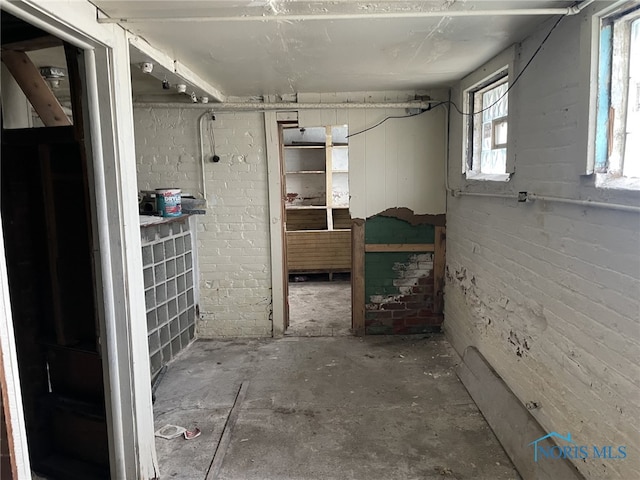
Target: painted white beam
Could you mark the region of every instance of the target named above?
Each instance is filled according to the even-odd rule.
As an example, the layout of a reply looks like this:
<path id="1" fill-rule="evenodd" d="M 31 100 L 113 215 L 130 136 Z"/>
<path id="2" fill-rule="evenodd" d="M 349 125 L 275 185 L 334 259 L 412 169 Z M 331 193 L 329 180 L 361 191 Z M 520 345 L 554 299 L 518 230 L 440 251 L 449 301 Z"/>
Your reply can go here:
<path id="1" fill-rule="evenodd" d="M 217 112 L 224 111 L 270 111 L 287 110 L 291 111 L 298 110 L 356 109 L 428 109 L 431 105 L 443 103 L 441 101 L 431 100 L 427 101 L 415 100 L 417 101 L 399 102 L 373 102 L 369 103 L 363 102 L 315 103 L 307 103 L 285 102 L 273 103 L 251 102 L 223 103 L 204 104 L 200 103 L 187 103 L 139 102 L 135 102 L 134 106 L 146 107 L 169 108 L 198 109 L 205 109 Z"/>
<path id="2" fill-rule="evenodd" d="M 142 17 L 103 17 L 97 20 L 101 23 L 116 23 L 120 24 L 133 23 L 164 23 L 187 22 L 191 23 L 214 22 L 262 22 L 277 21 L 282 22 L 313 21 L 361 20 L 435 18 L 452 17 L 516 16 L 574 15 L 581 12 L 582 7 L 569 7 L 565 8 L 558 8 L 475 10 L 468 9 L 464 10 L 440 10 L 416 12 L 384 12 L 362 13 L 336 13 L 272 15 L 209 16 L 159 17 L 150 16 Z"/>
<path id="3" fill-rule="evenodd" d="M 179 61 L 174 59 L 162 51 L 153 46 L 140 37 L 128 32 L 129 43 L 143 54 L 149 58 L 152 62 L 166 70 L 173 73 L 187 84 L 198 88 L 213 101 L 223 102 L 226 97 L 218 88 L 212 85 L 194 72 L 190 68 Z M 150 74 L 160 81 L 164 80 L 161 69 L 155 68 Z"/>

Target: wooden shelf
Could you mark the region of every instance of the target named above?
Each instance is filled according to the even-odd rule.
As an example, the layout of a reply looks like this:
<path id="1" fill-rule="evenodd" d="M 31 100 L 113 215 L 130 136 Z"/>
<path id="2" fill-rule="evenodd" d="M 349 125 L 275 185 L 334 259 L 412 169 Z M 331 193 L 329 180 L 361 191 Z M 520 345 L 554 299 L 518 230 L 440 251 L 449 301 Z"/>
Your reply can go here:
<path id="1" fill-rule="evenodd" d="M 286 149 L 324 149 L 327 148 L 323 145 L 284 145 L 285 150 Z"/>
<path id="2" fill-rule="evenodd" d="M 294 272 L 300 273 L 350 271 L 351 265 L 351 219 L 348 206 L 333 206 L 333 178 L 339 178 L 339 186 L 344 184 L 344 174 L 348 174 L 348 160 L 343 149 L 336 159 L 341 162 L 336 164 L 337 169 L 333 170 L 334 162 L 331 148 L 348 148 L 347 144 L 332 144 L 331 127 L 326 127 L 325 144 L 321 145 L 311 142 L 307 144 L 292 144 L 292 138 L 283 149 L 290 149 L 285 155 L 284 163 L 291 170 L 284 170 L 285 178 L 290 175 L 294 179 L 288 187 L 294 185 L 302 190 L 287 190 L 287 194 L 299 193 L 300 197 L 313 198 L 320 202 L 325 196 L 326 206 L 285 205 L 286 220 L 287 268 L 289 273 Z M 324 178 L 323 186 L 319 185 L 319 174 Z M 320 139 L 320 135 L 316 132 L 314 140 Z M 298 175 L 313 175 L 305 178 Z"/>
<path id="3" fill-rule="evenodd" d="M 322 209 L 326 210 L 327 206 L 326 205 L 322 206 L 314 206 L 316 205 L 311 206 L 301 205 L 303 206 L 297 205 L 299 206 L 286 206 L 287 211 L 288 210 L 298 210 L 315 209 L 322 210 Z"/>

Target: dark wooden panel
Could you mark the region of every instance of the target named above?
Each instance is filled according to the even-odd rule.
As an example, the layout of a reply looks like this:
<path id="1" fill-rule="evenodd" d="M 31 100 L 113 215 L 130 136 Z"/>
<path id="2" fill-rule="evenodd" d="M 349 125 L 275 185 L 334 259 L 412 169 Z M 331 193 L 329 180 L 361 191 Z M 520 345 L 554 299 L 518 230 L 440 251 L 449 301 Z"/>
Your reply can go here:
<path id="1" fill-rule="evenodd" d="M 355 219 L 352 224 L 351 231 L 352 255 L 352 270 L 351 274 L 352 284 L 352 329 L 355 335 L 364 335 L 365 329 L 365 232 L 364 221 L 360 219 Z"/>
<path id="2" fill-rule="evenodd" d="M 351 267 L 351 240 L 349 231 L 300 231 L 286 233 L 288 269 L 295 272 L 349 271 Z"/>

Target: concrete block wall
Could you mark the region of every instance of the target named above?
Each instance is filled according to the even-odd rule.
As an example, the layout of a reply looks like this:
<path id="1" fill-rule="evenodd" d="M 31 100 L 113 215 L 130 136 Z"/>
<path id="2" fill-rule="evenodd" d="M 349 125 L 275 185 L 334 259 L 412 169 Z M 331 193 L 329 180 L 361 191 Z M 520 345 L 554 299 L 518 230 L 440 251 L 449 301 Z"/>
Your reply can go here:
<path id="1" fill-rule="evenodd" d="M 233 336 L 270 336 L 272 331 L 267 172 L 265 141 L 264 116 L 259 113 L 221 113 L 215 115 L 215 121 L 208 117 L 205 124 L 205 152 L 209 158 L 212 154 L 212 141 L 215 136 L 215 153 L 220 156 L 220 163 L 205 163 L 205 174 L 207 197 L 207 214 L 197 216 L 200 297 L 197 336 L 202 338 Z M 202 193 L 198 120 L 204 111 L 139 107 L 134 110 L 138 180 L 140 190 L 170 186 L 180 188 L 185 192 L 192 192 L 197 196 Z"/>
<path id="2" fill-rule="evenodd" d="M 365 256 L 365 328 L 366 334 L 409 334 L 440 330 L 442 315 L 434 314 L 434 298 L 433 253 L 367 252 Z M 426 224 L 412 226 L 406 221 L 395 218 L 376 216 L 367 220 L 365 224 L 365 244 L 415 243 L 434 243 L 434 226 Z"/>
<path id="3" fill-rule="evenodd" d="M 587 479 L 640 479 L 640 356 L 640 254 L 640 219 L 636 213 L 551 202 L 518 203 L 510 199 L 475 197 L 449 197 L 447 215 L 447 260 L 444 331 L 460 355 L 468 345 L 476 346 L 524 405 L 548 432 L 570 433 L 579 445 L 627 445 L 627 459 L 587 459 L 574 462 Z M 452 188 L 468 191 L 504 193 L 523 191 L 575 199 L 580 198 L 635 205 L 639 203 L 638 192 L 595 189 L 592 178 L 581 177 L 587 166 L 585 135 L 589 77 L 582 66 L 591 46 L 584 39 L 584 28 L 590 24 L 586 15 L 565 18 L 514 90 L 508 106 L 518 121 L 509 124 L 510 148 L 515 149 L 515 173 L 509 183 L 466 182 L 461 174 L 462 144 L 462 122 L 459 116 L 452 114 L 450 181 Z M 520 69 L 538 46 L 551 25 L 547 23 L 523 42 L 515 65 Z M 523 455 L 533 455 L 532 447 L 522 446 Z"/>

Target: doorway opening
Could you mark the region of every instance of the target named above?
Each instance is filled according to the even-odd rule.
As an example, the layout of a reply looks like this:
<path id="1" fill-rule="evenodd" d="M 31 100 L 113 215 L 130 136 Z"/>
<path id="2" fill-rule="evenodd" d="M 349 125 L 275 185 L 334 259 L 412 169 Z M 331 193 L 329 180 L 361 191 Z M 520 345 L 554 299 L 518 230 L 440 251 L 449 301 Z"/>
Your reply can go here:
<path id="1" fill-rule="evenodd" d="M 349 178 L 348 129 L 347 125 L 324 126 L 301 128 L 295 125 L 281 123 L 280 127 L 285 243 L 286 296 L 288 315 L 286 335 L 299 336 L 328 336 L 349 335 L 351 331 L 351 220 L 349 210 Z"/>
<path id="2" fill-rule="evenodd" d="M 53 480 L 110 479 L 109 443 L 98 308 L 99 278 L 94 256 L 95 227 L 92 203 L 90 144 L 86 122 L 87 102 L 83 51 L 3 11 L 2 16 L 2 116 L 1 207 L 9 289 L 31 470 L 39 477 Z"/>

